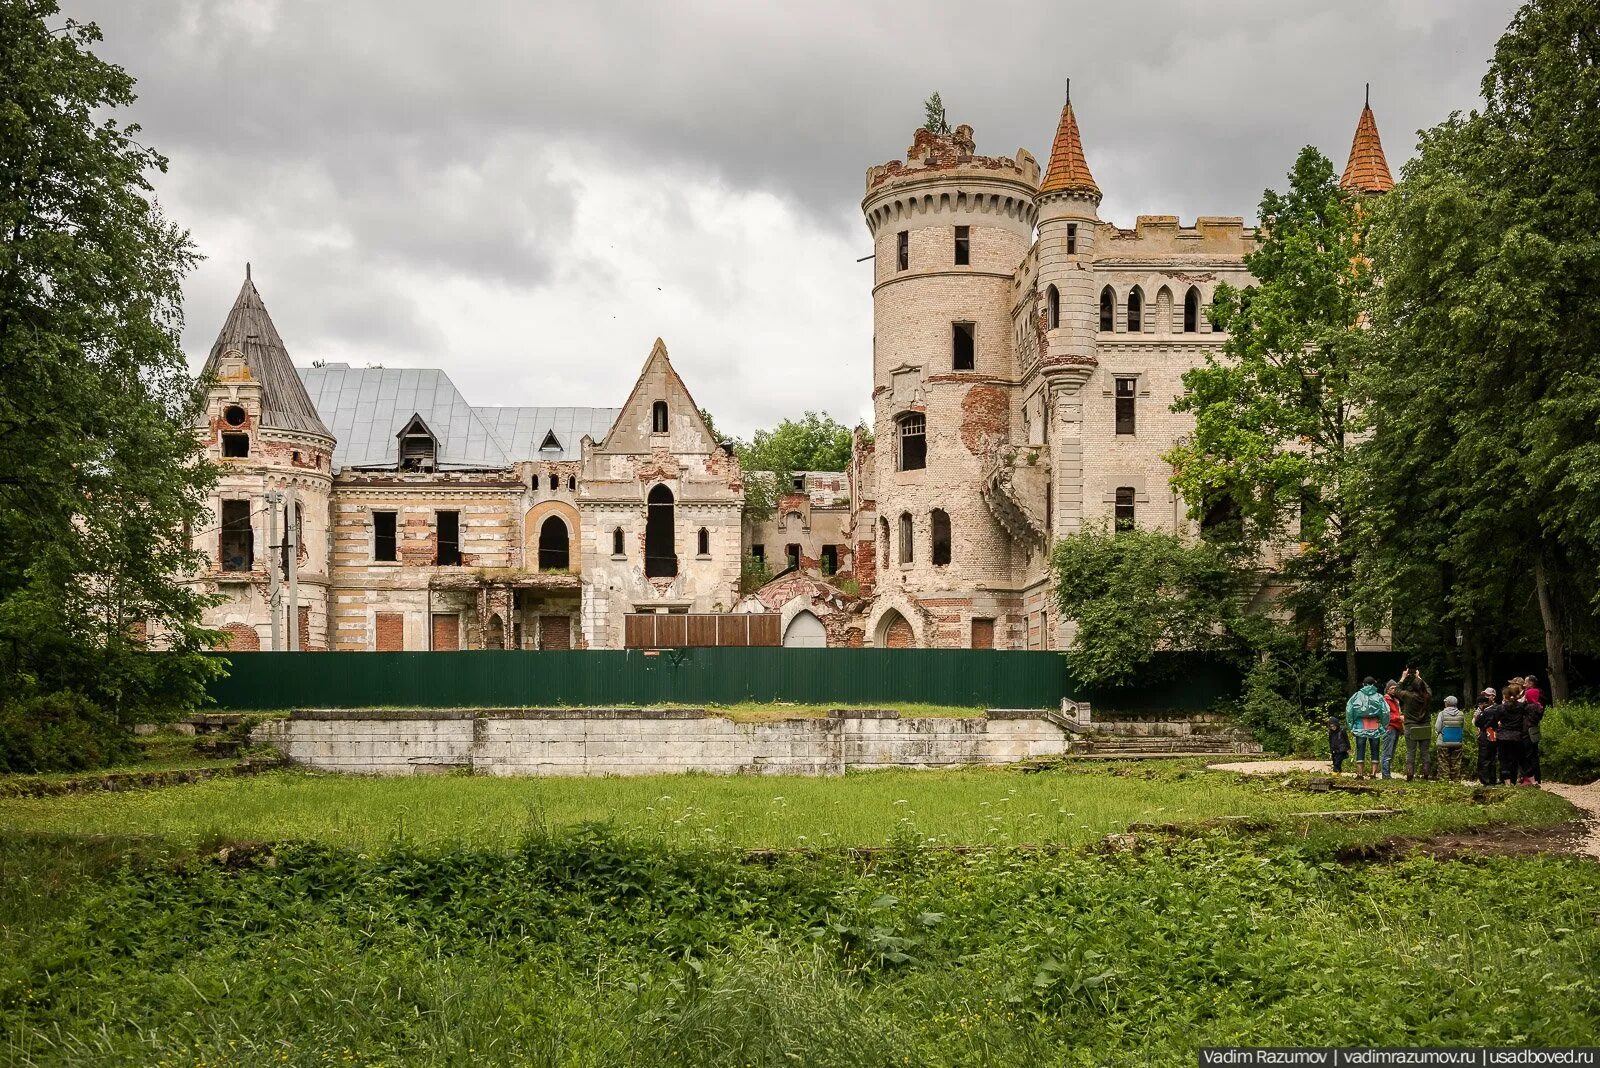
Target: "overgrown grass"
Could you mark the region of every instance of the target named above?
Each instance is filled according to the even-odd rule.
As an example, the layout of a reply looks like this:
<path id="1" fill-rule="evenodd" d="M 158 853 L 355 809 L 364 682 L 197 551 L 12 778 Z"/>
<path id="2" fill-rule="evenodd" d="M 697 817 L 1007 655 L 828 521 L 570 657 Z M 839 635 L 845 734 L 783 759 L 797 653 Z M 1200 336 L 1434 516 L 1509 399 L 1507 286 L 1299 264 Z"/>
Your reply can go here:
<path id="1" fill-rule="evenodd" d="M 1328 1045 L 1594 1045 L 1600 1016 L 1600 864 L 1550 859 L 1340 867 L 1316 849 L 1216 837 L 1139 855 L 936 854 L 896 848 L 867 866 L 847 858 L 785 857 L 754 865 L 725 850 L 677 849 L 585 833 L 534 836 L 508 850 L 398 848 L 371 854 L 303 844 L 241 863 L 199 859 L 125 867 L 107 875 L 47 849 L 32 854 L 31 866 L 65 865 L 80 887 L 68 904 L 29 916 L 0 959 L 0 1044 L 12 1063 L 45 1065 L 260 1064 L 776 1065 L 1191 1064 L 1199 1044 Z M 5 866 L 0 894 L 14 891 L 15 868 Z"/>
<path id="2" fill-rule="evenodd" d="M 0 827 L 52 834 L 151 835 L 182 844 L 221 838 L 246 841 L 314 841 L 369 850 L 407 844 L 485 848 L 512 845 L 528 835 L 602 823 L 621 836 L 677 846 L 813 849 L 882 845 L 893 838 L 938 845 L 1086 844 L 1135 824 L 1177 824 L 1225 818 L 1278 822 L 1284 835 L 1367 837 L 1391 833 L 1426 834 L 1507 820 L 1536 825 L 1566 819 L 1572 809 L 1557 797 L 1527 789 L 1493 794 L 1507 799 L 1492 805 L 1472 804 L 1473 787 L 1457 784 L 1389 784 L 1377 794 L 1309 793 L 1303 775 L 1272 780 L 1205 772 L 1200 764 L 1081 766 L 1030 774 L 1006 768 L 937 772 L 884 771 L 831 778 L 684 775 L 586 779 L 464 777 L 363 778 L 283 772 L 157 790 L 0 800 Z M 1403 816 L 1349 829 L 1293 813 L 1378 807 L 1400 808 Z"/>

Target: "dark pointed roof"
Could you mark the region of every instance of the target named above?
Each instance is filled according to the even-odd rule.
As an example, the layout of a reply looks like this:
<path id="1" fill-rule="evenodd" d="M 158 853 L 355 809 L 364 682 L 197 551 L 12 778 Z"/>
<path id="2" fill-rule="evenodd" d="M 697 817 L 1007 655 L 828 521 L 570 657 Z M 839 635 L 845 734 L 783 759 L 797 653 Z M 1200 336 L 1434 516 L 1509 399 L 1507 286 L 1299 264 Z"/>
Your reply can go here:
<path id="1" fill-rule="evenodd" d="M 201 373 L 207 376 L 215 374 L 224 352 L 233 349 L 240 351 L 253 377 L 262 387 L 262 412 L 260 425 L 264 427 L 312 433 L 333 437 L 319 415 L 253 283 L 247 266 L 245 279 Z"/>
<path id="2" fill-rule="evenodd" d="M 1364 106 L 1358 124 L 1347 165 L 1340 182 L 1342 188 L 1350 191 L 1375 194 L 1388 192 L 1395 186 L 1386 161 L 1372 109 L 1369 104 Z"/>
<path id="3" fill-rule="evenodd" d="M 1061 115 L 1052 148 L 1045 178 L 1039 190 L 1041 194 L 1058 191 L 1084 193 L 1099 198 L 1101 192 L 1088 167 L 1084 154 L 1081 139 L 1068 93 Z"/>

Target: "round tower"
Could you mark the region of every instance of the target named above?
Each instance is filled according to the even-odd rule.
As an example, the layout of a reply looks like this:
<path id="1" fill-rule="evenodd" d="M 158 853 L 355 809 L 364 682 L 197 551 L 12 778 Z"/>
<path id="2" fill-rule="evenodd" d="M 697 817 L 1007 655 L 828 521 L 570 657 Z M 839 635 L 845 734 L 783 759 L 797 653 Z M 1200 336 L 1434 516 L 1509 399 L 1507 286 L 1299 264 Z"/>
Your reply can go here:
<path id="1" fill-rule="evenodd" d="M 995 600 L 1011 585 L 1012 544 L 984 503 L 982 491 L 1002 445 L 1009 441 L 1017 368 L 1012 336 L 1012 281 L 1032 242 L 1040 168 L 1032 156 L 1020 149 L 1014 158 L 975 156 L 972 129 L 964 124 L 948 135 L 918 128 L 905 159 L 868 169 L 862 209 L 874 243 L 874 400 L 878 570 L 877 603 L 866 639 L 874 644 L 952 647 L 980 643 L 1012 608 Z"/>
<path id="2" fill-rule="evenodd" d="M 332 460 L 336 440 L 317 412 L 246 269 L 246 278 L 201 373 L 208 385 L 207 403 L 199 433 L 207 458 L 220 465 L 219 480 L 213 492 L 214 528 L 196 535 L 195 545 L 209 560 L 201 581 L 225 600 L 206 610 L 206 624 L 228 633 L 228 647 L 238 651 L 270 648 L 275 616 L 280 649 L 331 649 L 329 611 Z M 289 567 L 292 561 L 296 589 L 294 611 L 290 608 Z M 274 599 L 269 562 L 275 562 L 279 583 Z M 292 530 L 297 549 L 291 556 L 286 548 Z"/>

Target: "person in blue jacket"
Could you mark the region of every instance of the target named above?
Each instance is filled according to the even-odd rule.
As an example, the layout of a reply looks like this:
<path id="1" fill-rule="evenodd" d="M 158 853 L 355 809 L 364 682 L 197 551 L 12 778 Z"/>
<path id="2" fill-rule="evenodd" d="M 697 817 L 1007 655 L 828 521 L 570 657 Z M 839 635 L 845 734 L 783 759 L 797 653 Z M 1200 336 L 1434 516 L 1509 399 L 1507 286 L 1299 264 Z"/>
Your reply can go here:
<path id="1" fill-rule="evenodd" d="M 1360 689 L 1348 699 L 1346 707 L 1346 721 L 1356 745 L 1357 778 L 1367 778 L 1377 771 L 1381 761 L 1381 745 L 1388 726 L 1389 706 L 1371 676 L 1365 678 Z M 1369 750 L 1372 769 L 1368 769 Z"/>

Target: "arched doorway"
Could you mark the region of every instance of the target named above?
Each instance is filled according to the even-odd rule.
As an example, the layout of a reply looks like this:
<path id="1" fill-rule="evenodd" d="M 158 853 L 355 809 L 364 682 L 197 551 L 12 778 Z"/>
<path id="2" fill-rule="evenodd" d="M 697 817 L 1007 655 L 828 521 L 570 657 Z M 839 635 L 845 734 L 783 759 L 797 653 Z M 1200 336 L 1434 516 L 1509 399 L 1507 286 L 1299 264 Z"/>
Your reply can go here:
<path id="1" fill-rule="evenodd" d="M 914 648 L 916 644 L 914 631 L 903 615 L 896 610 L 891 609 L 883 615 L 878 623 L 876 645 L 881 648 Z"/>
<path id="2" fill-rule="evenodd" d="M 826 648 L 826 633 L 822 622 L 815 614 L 808 610 L 801 610 L 791 620 L 784 634 L 782 646 L 790 648 Z"/>
<path id="3" fill-rule="evenodd" d="M 645 553 L 645 573 L 647 577 L 672 577 L 678 574 L 674 535 L 674 500 L 672 492 L 664 485 L 658 484 L 650 490 L 647 499 L 647 511 Z"/>
<path id="4" fill-rule="evenodd" d="M 553 515 L 546 518 L 540 528 L 538 548 L 538 562 L 540 571 L 561 571 L 569 569 L 570 564 L 569 541 L 569 533 L 565 522 L 559 517 Z"/>
<path id="5" fill-rule="evenodd" d="M 483 644 L 485 649 L 505 649 L 505 643 L 503 622 L 498 614 L 492 614 L 489 618 L 485 627 Z"/>

